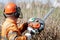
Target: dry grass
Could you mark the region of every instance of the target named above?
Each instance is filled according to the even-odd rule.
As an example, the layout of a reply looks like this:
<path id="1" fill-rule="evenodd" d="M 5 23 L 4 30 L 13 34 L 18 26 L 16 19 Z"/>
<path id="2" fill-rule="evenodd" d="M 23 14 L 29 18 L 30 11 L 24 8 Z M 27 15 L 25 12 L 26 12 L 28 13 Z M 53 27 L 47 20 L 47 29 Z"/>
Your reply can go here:
<path id="1" fill-rule="evenodd" d="M 45 27 L 43 31 L 41 32 L 40 33 L 40 34 L 33 36 L 35 37 L 31 40 L 60 40 L 60 8 L 58 8 L 52 13 L 54 14 L 51 14 L 45 22 Z M 22 8 L 22 10 L 21 10 L 23 14 L 23 21 L 27 21 L 30 17 L 36 17 L 43 18 L 45 14 L 49 11 L 50 8 L 44 8 L 36 7 L 38 8 L 33 7 L 35 8 L 25 9 L 27 8 Z M 0 23 L 1 25 L 4 20 L 3 16 L 0 16 Z M 1 13 L 0 15 L 2 15 Z"/>
<path id="2" fill-rule="evenodd" d="M 34 40 L 60 40 L 60 8 L 56 8 L 58 9 L 54 9 L 56 10 L 53 12 L 54 13 L 50 15 L 45 22 L 45 29 L 39 34 L 37 35 L 33 35 L 35 36 L 31 39 Z M 24 10 L 23 8 L 22 12 L 24 13 L 24 19 L 28 20 L 30 17 L 36 17 L 43 18 L 45 14 L 50 10 L 48 9 L 42 9 L 42 11 L 39 7 L 38 9 L 28 9 Z M 35 13 L 34 14 L 34 12 L 35 12 Z"/>

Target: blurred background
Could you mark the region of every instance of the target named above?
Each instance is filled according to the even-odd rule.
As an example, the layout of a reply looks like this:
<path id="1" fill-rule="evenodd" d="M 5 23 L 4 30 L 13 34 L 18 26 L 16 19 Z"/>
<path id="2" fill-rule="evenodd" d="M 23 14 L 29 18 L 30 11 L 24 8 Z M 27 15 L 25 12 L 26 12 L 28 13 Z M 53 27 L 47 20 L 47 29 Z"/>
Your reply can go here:
<path id="1" fill-rule="evenodd" d="M 22 10 L 23 17 L 22 21 L 25 22 L 23 21 L 28 21 L 29 18 L 33 17 L 37 17 L 43 19 L 43 18 L 49 11 L 53 5 L 53 2 L 54 4 L 55 0 L 0 0 L 0 34 L 1 32 L 1 25 L 4 21 L 5 19 L 3 15 L 3 11 L 5 4 L 9 3 L 7 2 L 12 2 L 16 3 L 20 8 L 21 6 L 21 12 Z M 52 12 L 54 13 L 50 15 L 45 22 L 45 29 L 37 36 L 36 34 L 36 37 L 33 37 L 35 38 L 31 40 L 37 39 L 35 40 L 60 40 L 60 7 L 58 7 Z M 60 0 L 56 0 L 59 2 L 60 4 Z M 20 21 L 19 19 L 18 21 Z"/>

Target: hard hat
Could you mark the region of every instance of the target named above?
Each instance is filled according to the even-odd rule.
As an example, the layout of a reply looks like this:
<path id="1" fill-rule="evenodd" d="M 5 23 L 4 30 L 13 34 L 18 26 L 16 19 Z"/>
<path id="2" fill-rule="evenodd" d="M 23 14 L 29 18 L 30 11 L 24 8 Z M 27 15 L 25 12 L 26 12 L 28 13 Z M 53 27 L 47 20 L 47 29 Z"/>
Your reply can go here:
<path id="1" fill-rule="evenodd" d="M 16 4 L 12 3 L 8 3 L 5 7 L 4 9 L 4 13 L 7 14 L 11 14 L 15 12 L 16 12 L 16 6 L 17 8 Z"/>
<path id="2" fill-rule="evenodd" d="M 16 16 L 14 17 L 18 18 L 21 12 L 21 8 L 20 7 L 16 7 L 18 6 L 14 3 L 9 3 L 5 6 L 4 10 L 4 14 L 3 12 L 5 18 L 7 18 L 9 16 Z"/>

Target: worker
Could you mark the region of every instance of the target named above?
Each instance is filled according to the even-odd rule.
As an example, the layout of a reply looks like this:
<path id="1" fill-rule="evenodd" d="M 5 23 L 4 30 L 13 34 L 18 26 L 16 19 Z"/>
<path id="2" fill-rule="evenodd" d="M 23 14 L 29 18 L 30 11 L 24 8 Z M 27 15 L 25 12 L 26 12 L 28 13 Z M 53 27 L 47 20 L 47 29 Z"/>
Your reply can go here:
<path id="1" fill-rule="evenodd" d="M 19 11 L 21 12 L 20 8 L 18 7 L 17 6 L 15 3 L 8 3 L 4 8 L 4 13 L 3 14 L 5 17 L 6 18 L 4 23 L 2 25 L 2 31 L 1 36 L 2 40 L 30 40 L 28 38 L 30 37 L 28 36 L 32 36 L 27 33 L 25 35 L 21 35 L 22 32 L 26 30 L 25 29 L 28 27 L 25 25 L 26 24 L 28 23 L 23 23 L 22 26 L 21 24 L 19 28 L 17 24 L 17 19 L 18 19 L 20 14 Z M 24 28 L 24 25 L 26 26 Z"/>

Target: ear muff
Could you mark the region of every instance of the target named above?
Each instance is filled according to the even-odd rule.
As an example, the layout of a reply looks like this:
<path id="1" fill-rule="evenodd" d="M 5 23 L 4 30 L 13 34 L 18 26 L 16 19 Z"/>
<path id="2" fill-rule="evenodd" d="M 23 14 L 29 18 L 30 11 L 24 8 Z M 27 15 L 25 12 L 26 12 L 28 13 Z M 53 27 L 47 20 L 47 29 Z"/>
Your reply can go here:
<path id="1" fill-rule="evenodd" d="M 20 7 L 16 7 L 16 11 L 17 10 L 15 14 L 15 15 L 18 19 L 19 16 L 19 18 L 23 18 L 23 13 L 22 15 L 21 8 Z"/>
<path id="2" fill-rule="evenodd" d="M 20 14 L 21 10 L 20 7 L 16 7 L 16 12 L 14 14 L 15 17 L 18 18 Z"/>

